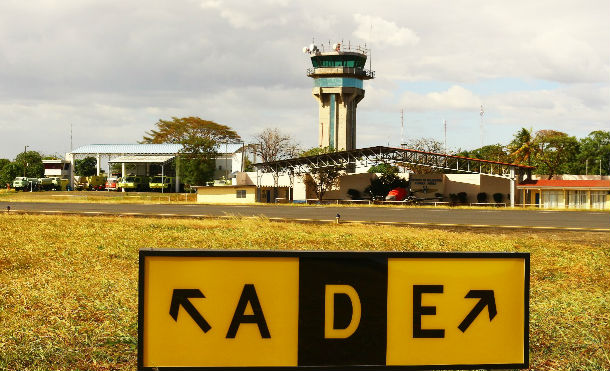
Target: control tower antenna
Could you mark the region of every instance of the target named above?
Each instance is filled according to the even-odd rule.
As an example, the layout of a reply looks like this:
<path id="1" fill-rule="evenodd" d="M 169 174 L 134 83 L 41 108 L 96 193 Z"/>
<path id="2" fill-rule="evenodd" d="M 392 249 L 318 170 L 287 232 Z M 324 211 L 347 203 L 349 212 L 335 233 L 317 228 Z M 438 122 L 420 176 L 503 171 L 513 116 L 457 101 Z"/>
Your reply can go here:
<path id="1" fill-rule="evenodd" d="M 351 150 L 356 148 L 356 112 L 357 104 L 364 98 L 365 92 L 362 81 L 375 78 L 373 70 L 365 70 L 367 55 L 366 48 L 357 47 L 355 50 L 351 50 L 351 42 L 348 48 L 343 47 L 342 43 L 333 44 L 331 49 L 327 51 L 320 51 L 315 43 L 303 48 L 303 52 L 309 55 L 313 68 L 307 69 L 307 75 L 315 80 L 312 94 L 319 104 L 319 137 L 318 146 L 327 147 L 337 150 Z"/>

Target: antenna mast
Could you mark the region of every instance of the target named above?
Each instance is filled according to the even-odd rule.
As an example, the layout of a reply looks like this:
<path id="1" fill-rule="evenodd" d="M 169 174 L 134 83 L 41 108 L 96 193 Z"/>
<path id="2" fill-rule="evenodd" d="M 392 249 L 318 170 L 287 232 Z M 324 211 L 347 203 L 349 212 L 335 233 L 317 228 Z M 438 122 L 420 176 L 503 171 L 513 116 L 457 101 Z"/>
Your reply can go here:
<path id="1" fill-rule="evenodd" d="M 72 129 L 72 122 L 70 125 L 70 152 L 72 152 L 73 148 L 73 142 L 72 138 L 73 140 Z"/>
<path id="2" fill-rule="evenodd" d="M 448 121 L 444 120 L 444 153 L 447 154 L 447 122 Z"/>
<path id="3" fill-rule="evenodd" d="M 481 149 L 484 145 L 484 131 L 483 120 L 484 112 L 483 105 L 481 105 L 480 108 L 480 118 L 481 116 L 480 125 L 480 131 Z"/>
<path id="4" fill-rule="evenodd" d="M 400 143 L 401 147 L 404 147 L 404 142 L 405 144 L 404 137 L 404 109 L 401 109 L 401 139 L 400 137 L 401 142 Z"/>

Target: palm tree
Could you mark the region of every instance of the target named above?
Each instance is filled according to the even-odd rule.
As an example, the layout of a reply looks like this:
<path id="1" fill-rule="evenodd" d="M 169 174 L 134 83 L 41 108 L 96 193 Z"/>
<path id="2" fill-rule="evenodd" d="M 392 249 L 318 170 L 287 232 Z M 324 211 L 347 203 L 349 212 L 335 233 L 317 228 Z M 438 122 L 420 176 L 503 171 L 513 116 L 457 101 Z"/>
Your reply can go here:
<path id="1" fill-rule="evenodd" d="M 524 127 L 515 134 L 514 138 L 508 146 L 511 156 L 517 164 L 525 164 L 531 167 L 532 160 L 536 150 L 532 133 L 532 129 L 529 130 Z"/>

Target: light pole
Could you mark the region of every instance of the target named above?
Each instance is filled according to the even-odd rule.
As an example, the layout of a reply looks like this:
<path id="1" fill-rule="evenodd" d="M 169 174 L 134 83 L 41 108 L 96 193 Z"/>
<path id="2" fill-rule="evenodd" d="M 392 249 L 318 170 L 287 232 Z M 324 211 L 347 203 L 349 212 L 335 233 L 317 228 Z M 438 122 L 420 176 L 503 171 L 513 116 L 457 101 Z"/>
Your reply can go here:
<path id="1" fill-rule="evenodd" d="M 24 163 L 26 159 L 25 158 L 25 154 L 26 156 L 27 148 L 30 146 L 26 145 L 25 144 L 24 151 Z M 26 173 L 27 162 L 25 167 L 24 165 L 24 175 L 23 175 L 25 179 Z"/>

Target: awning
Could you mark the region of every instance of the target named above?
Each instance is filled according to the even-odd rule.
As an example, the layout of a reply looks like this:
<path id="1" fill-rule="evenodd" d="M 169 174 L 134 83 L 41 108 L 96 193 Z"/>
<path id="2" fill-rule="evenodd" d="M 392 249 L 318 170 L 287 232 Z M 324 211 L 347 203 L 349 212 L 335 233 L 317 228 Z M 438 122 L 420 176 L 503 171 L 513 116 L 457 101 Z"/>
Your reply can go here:
<path id="1" fill-rule="evenodd" d="M 120 156 L 116 158 L 112 159 L 107 162 L 111 163 L 165 163 L 171 160 L 176 156 L 173 155 L 132 155 L 128 156 Z"/>

